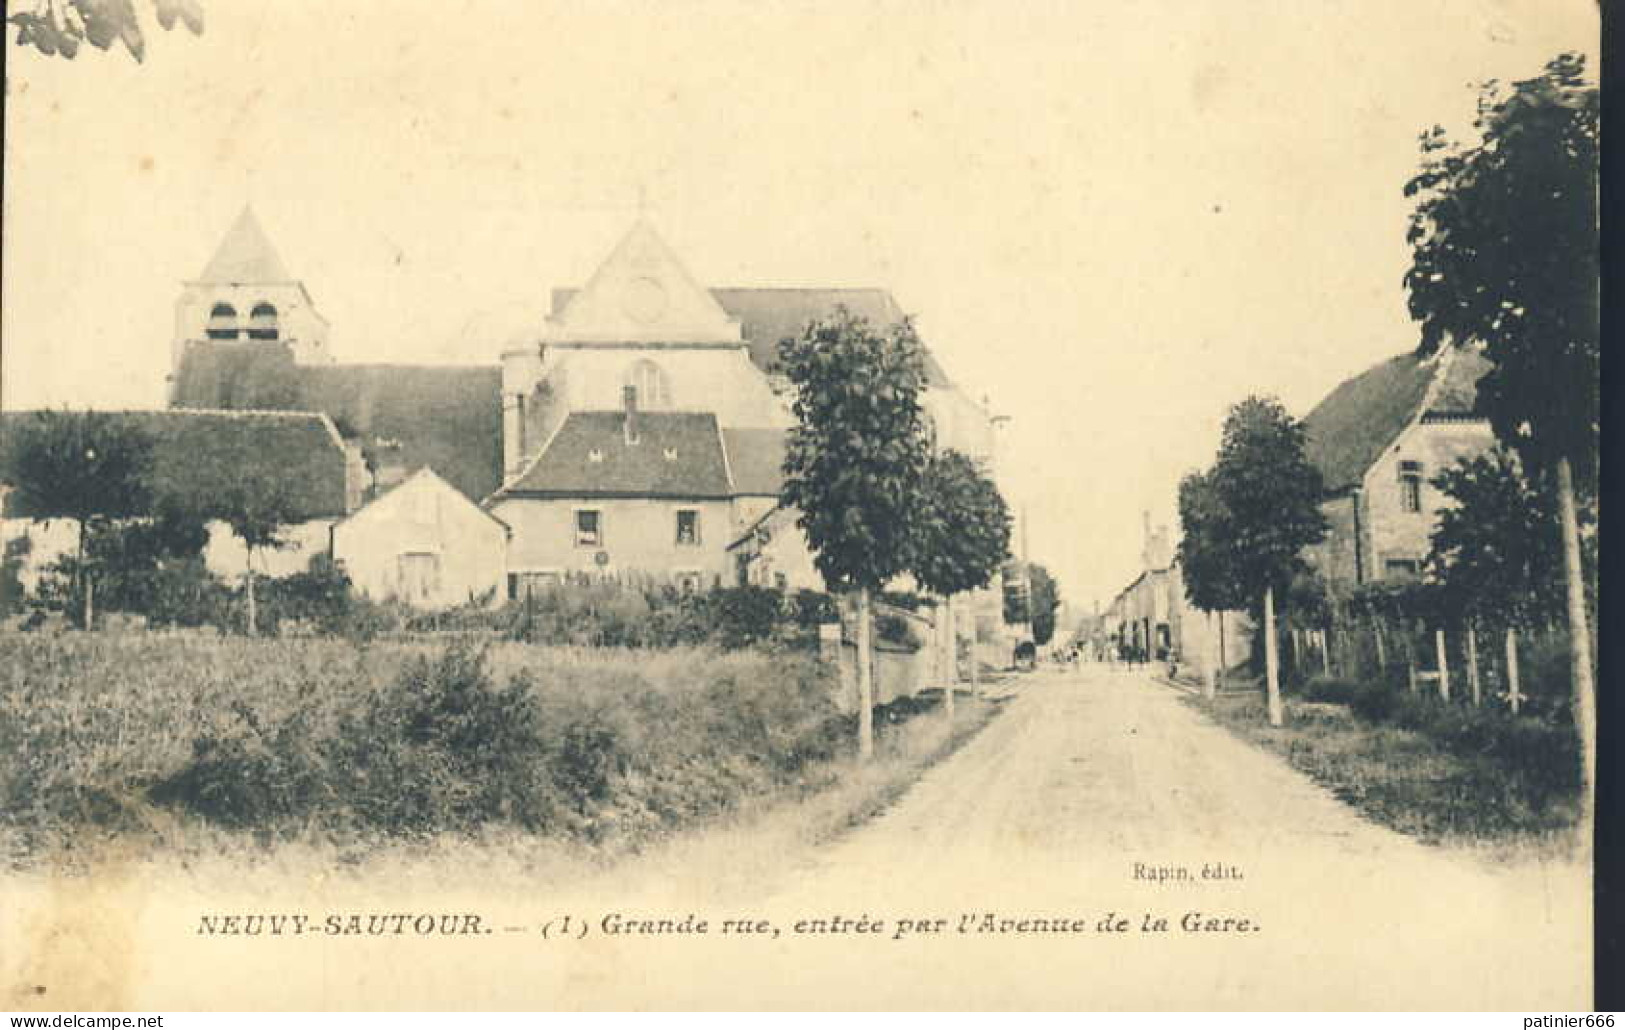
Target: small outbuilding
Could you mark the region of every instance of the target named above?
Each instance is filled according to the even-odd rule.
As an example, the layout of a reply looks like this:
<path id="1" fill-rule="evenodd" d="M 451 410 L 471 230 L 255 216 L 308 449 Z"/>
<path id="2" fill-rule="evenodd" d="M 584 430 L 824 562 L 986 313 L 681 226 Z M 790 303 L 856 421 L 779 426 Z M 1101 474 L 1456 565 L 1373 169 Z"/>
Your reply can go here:
<path id="1" fill-rule="evenodd" d="M 333 526 L 333 557 L 343 566 L 357 592 L 376 600 L 397 600 L 418 608 L 437 609 L 468 603 L 501 603 L 510 528 L 464 495 L 426 466 Z"/>

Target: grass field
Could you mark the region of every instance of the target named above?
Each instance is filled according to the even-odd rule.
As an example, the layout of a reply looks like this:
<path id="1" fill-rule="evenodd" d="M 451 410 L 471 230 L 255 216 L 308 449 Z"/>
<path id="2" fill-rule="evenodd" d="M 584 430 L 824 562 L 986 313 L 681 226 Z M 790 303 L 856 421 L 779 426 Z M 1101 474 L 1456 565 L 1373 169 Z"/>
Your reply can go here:
<path id="1" fill-rule="evenodd" d="M 1269 726 L 1264 701 L 1258 692 L 1222 693 L 1212 702 L 1190 693 L 1185 700 L 1239 736 L 1272 751 L 1378 823 L 1431 843 L 1504 852 L 1523 849 L 1562 850 L 1571 846 L 1578 813 L 1578 756 L 1560 728 L 1459 706 L 1450 711 L 1428 699 L 1401 699 L 1405 707 L 1428 711 L 1409 723 L 1370 719 L 1344 704 L 1286 698 L 1284 726 Z"/>
<path id="2" fill-rule="evenodd" d="M 991 706 L 968 704 L 952 733 L 937 719 L 910 718 L 934 707 L 929 701 L 902 701 L 879 713 L 879 760 L 861 767 L 852 756 L 853 721 L 830 703 L 831 669 L 795 652 L 549 648 L 515 644 L 232 639 L 185 633 L 84 634 L 0 636 L 0 842 L 10 866 L 71 863 L 105 849 L 205 854 L 294 848 L 342 862 L 364 861 L 382 846 L 422 850 L 479 840 L 603 857 L 668 844 L 678 830 L 729 825 L 746 812 L 771 821 L 773 807 L 795 799 L 798 811 L 778 831 L 796 837 L 831 833 L 874 808 L 991 715 Z"/>

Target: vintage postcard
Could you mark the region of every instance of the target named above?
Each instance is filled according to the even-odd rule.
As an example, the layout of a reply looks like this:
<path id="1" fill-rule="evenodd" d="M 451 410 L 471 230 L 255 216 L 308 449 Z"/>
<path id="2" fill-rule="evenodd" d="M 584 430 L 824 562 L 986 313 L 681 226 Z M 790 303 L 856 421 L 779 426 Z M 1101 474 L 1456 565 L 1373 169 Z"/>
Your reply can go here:
<path id="1" fill-rule="evenodd" d="M 1587 0 L 1131 1 L 7 0 L 0 516 L 0 1008 L 31 1011 L 644 1009 L 1577 1010 L 1592 1007 L 1592 847 L 1596 758 L 1599 9 Z"/>

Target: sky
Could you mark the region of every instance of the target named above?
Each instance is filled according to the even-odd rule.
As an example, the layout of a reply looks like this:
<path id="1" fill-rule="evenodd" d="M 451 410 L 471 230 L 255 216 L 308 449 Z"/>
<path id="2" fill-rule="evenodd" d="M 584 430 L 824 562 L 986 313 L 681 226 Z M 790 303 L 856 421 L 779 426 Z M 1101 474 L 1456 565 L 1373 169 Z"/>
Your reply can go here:
<path id="1" fill-rule="evenodd" d="M 953 378 L 1005 416 L 1001 486 L 1028 526 L 1030 558 L 1049 566 L 1074 605 L 1104 604 L 1138 572 L 1142 511 L 1176 529 L 1179 477 L 1211 462 L 1227 407 L 1251 393 L 1275 395 L 1300 416 L 1340 381 L 1416 344 L 1401 282 L 1407 262 L 1405 181 L 1417 166 L 1416 134 L 1437 123 L 1468 133 L 1478 80 L 1527 78 L 1563 49 L 1597 54 L 1597 11 L 1587 0 L 1126 0 L 1114 3 L 972 0 L 746 3 L 511 0 L 205 0 L 205 34 L 149 29 L 147 61 L 85 48 L 72 62 L 7 45 L 0 408 L 161 406 L 179 282 L 196 276 L 245 202 L 330 323 L 338 361 L 494 364 L 503 343 L 541 322 L 552 287 L 582 283 L 645 205 L 651 221 L 705 284 L 889 287 Z"/>

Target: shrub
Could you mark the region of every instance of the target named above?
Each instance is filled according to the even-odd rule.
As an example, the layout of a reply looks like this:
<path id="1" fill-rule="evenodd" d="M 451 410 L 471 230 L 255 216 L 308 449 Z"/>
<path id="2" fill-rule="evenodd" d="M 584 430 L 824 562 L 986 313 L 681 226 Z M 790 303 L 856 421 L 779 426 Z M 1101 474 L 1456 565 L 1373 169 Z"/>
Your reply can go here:
<path id="1" fill-rule="evenodd" d="M 759 586 L 742 586 L 715 590 L 704 598 L 713 628 L 712 633 L 716 643 L 726 649 L 736 649 L 768 641 L 783 618 L 782 596 L 779 592 Z"/>
<path id="2" fill-rule="evenodd" d="M 24 534 L 6 540 L 0 555 L 0 617 L 8 616 L 22 609 L 26 593 L 21 576 L 21 572 L 32 549 L 32 540 Z"/>
<path id="3" fill-rule="evenodd" d="M 874 617 L 875 634 L 878 641 L 918 649 L 923 646 L 923 642 L 910 619 L 900 614 L 887 612 L 877 612 Z"/>
<path id="4" fill-rule="evenodd" d="M 309 728 L 310 710 L 305 705 L 271 724 L 247 705 L 237 701 L 194 739 L 191 760 L 178 771 L 154 785 L 149 794 L 155 802 L 179 806 L 211 822 L 230 827 L 268 827 L 305 817 L 325 793 L 326 778 L 321 754 Z"/>
<path id="5" fill-rule="evenodd" d="M 1317 675 L 1308 679 L 1303 688 L 1303 695 L 1306 700 L 1324 703 L 1351 704 L 1363 687 L 1360 683 L 1346 678 Z"/>
<path id="6" fill-rule="evenodd" d="M 358 716 L 343 718 L 331 748 L 341 772 L 341 788 L 363 821 L 388 832 L 464 829 L 495 822 L 510 822 L 534 829 L 548 824 L 556 803 L 542 758 L 549 749 L 531 679 L 518 675 L 501 687 L 487 673 L 485 652 L 459 642 L 433 660 L 421 655 L 410 662 L 393 683 L 364 697 Z"/>
<path id="7" fill-rule="evenodd" d="M 1388 721 L 1396 711 L 1402 693 L 1379 681 L 1367 681 L 1359 684 L 1354 691 L 1349 702 L 1351 708 L 1357 715 L 1371 722 L 1381 722 Z"/>
<path id="8" fill-rule="evenodd" d="M 321 632 L 342 632 L 354 608 L 351 582 L 344 570 L 325 553 L 318 553 L 312 558 L 306 571 L 263 581 L 257 585 L 260 626 L 265 631 L 274 631 L 284 622 L 304 623 Z"/>

